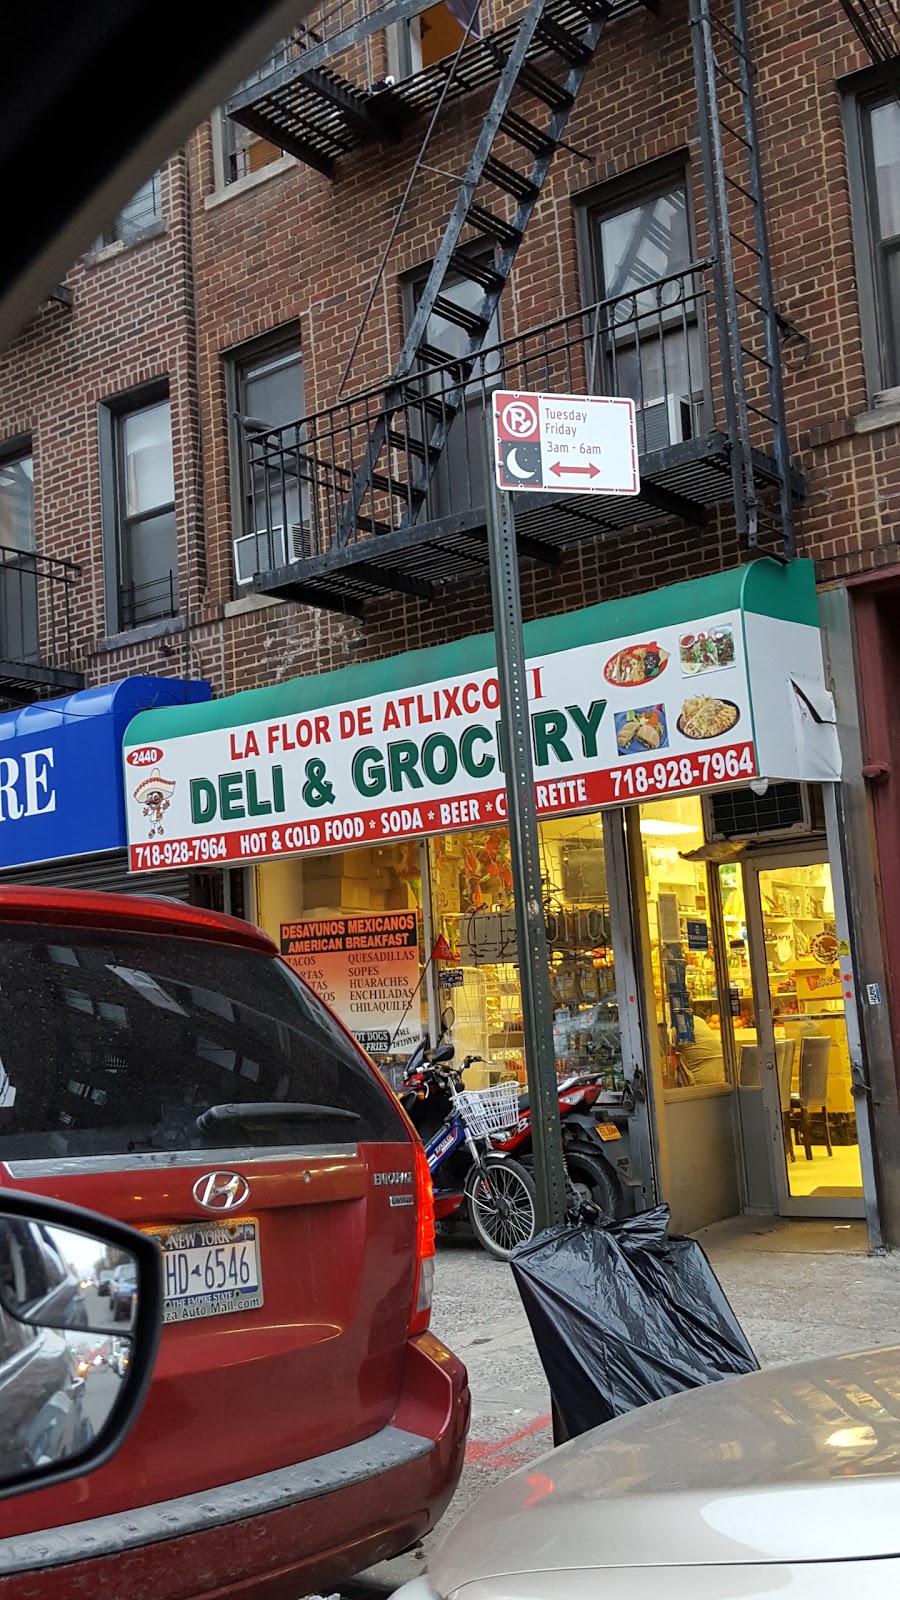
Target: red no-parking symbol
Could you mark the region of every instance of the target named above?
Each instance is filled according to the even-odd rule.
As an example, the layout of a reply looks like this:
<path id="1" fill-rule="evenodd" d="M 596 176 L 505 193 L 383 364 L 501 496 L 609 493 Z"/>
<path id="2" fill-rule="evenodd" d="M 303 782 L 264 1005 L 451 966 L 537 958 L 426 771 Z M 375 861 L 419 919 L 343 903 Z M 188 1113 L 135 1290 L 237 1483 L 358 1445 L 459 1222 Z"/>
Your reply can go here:
<path id="1" fill-rule="evenodd" d="M 497 409 L 500 438 L 523 441 L 536 440 L 539 436 L 540 426 L 538 410 L 536 405 L 524 397 L 501 397 L 501 403 Z"/>

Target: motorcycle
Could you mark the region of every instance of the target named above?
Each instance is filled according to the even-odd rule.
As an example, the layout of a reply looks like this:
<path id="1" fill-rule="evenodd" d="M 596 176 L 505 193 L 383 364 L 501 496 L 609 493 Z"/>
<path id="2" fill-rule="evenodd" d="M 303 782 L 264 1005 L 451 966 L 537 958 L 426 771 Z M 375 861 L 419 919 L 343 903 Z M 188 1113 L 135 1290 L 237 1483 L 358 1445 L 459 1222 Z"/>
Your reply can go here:
<path id="1" fill-rule="evenodd" d="M 530 1174 L 522 1165 L 493 1144 L 497 1136 L 516 1116 L 518 1092 L 516 1084 L 498 1084 L 482 1090 L 465 1090 L 463 1073 L 481 1057 L 467 1056 L 460 1067 L 453 1066 L 454 1046 L 441 1042 L 452 1022 L 452 1014 L 444 1013 L 439 1043 L 432 1050 L 424 1039 L 409 1060 L 399 1097 L 424 1145 L 434 1188 L 435 1221 L 447 1221 L 467 1218 L 479 1242 L 488 1253 L 505 1260 L 515 1246 L 532 1238 L 536 1227 L 535 1188 Z"/>
<path id="2" fill-rule="evenodd" d="M 596 1115 L 592 1115 L 592 1108 L 604 1089 L 602 1075 L 574 1074 L 558 1083 L 562 1140 L 570 1197 L 577 1204 L 587 1204 L 594 1208 L 602 1220 L 608 1221 L 622 1215 L 622 1192 L 615 1173 L 603 1153 L 601 1140 L 596 1130 Z M 523 1093 L 518 1102 L 519 1114 L 514 1126 L 492 1140 L 494 1147 L 514 1156 L 529 1171 L 532 1164 L 532 1119 L 529 1096 Z"/>

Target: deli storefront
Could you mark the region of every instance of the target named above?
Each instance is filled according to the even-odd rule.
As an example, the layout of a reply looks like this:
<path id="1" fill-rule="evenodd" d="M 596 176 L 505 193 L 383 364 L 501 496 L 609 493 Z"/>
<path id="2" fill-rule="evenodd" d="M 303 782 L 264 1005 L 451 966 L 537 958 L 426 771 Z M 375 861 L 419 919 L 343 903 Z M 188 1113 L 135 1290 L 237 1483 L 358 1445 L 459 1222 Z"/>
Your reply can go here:
<path id="1" fill-rule="evenodd" d="M 789 1215 L 862 1216 L 872 1202 L 870 1129 L 856 1125 L 860 1030 L 834 800 L 841 766 L 833 705 L 825 684 L 812 565 L 761 560 L 732 572 L 526 625 L 532 737 L 558 1071 L 602 1072 L 608 1156 L 627 1208 L 669 1200 L 677 1227 L 689 1230 L 747 1209 Z M 486 1080 L 525 1073 L 494 640 L 489 635 L 195 705 L 144 714 L 130 723 L 123 752 L 129 778 L 140 767 L 165 810 L 147 809 L 145 787 L 126 782 L 130 870 L 141 877 L 175 869 L 222 867 L 226 907 L 237 893 L 293 965 L 333 1006 L 386 1072 L 394 1071 L 450 1000 L 457 1053 L 482 1055 Z"/>

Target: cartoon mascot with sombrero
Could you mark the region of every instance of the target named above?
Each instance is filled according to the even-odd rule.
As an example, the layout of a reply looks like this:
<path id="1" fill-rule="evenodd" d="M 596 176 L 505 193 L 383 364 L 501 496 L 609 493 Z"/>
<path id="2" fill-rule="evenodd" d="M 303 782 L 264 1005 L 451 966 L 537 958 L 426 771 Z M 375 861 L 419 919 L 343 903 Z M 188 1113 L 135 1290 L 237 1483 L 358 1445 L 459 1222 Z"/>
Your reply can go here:
<path id="1" fill-rule="evenodd" d="M 143 816 L 152 818 L 152 824 L 149 831 L 149 838 L 154 838 L 157 834 L 162 835 L 164 814 L 169 808 L 170 798 L 177 784 L 162 777 L 157 767 L 137 787 L 134 792 L 134 799 L 143 806 Z"/>

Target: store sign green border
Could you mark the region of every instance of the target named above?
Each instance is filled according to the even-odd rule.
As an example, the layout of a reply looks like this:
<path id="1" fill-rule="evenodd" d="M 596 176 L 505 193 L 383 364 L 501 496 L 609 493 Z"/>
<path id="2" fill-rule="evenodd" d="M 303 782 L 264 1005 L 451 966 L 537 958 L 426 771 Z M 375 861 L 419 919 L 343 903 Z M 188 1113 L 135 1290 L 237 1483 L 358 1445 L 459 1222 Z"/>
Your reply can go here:
<path id="1" fill-rule="evenodd" d="M 818 628 L 818 616 L 813 562 L 802 559 L 786 565 L 765 558 L 726 572 L 665 587 L 647 593 L 533 621 L 524 627 L 526 653 L 531 660 L 583 645 L 653 632 L 662 627 L 738 609 Z M 167 740 L 281 718 L 488 669 L 495 664 L 494 634 L 490 633 L 373 661 L 367 661 L 326 673 L 309 675 L 197 705 L 172 707 L 138 714 L 129 725 L 128 745 Z"/>

